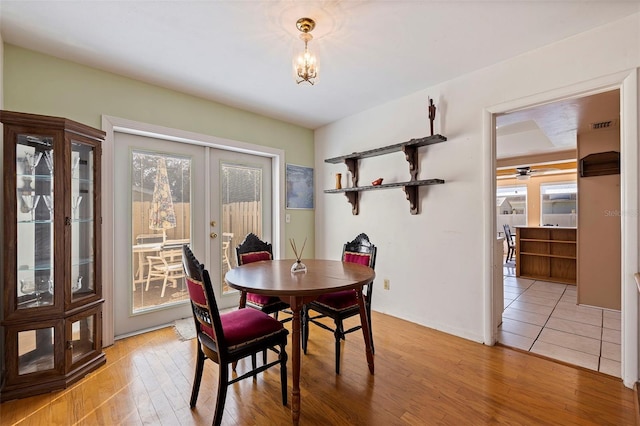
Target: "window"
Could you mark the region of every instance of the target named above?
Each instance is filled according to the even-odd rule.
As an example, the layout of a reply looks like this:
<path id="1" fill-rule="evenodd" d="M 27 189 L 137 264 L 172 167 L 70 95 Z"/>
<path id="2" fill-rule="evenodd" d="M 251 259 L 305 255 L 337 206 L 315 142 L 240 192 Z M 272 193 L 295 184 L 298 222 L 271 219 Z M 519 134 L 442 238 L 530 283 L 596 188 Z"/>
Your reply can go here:
<path id="1" fill-rule="evenodd" d="M 577 221 L 577 182 L 564 183 L 540 184 L 541 200 L 541 225 L 546 226 L 576 227 Z"/>
<path id="2" fill-rule="evenodd" d="M 503 231 L 503 226 L 507 223 L 510 227 L 519 226 L 527 226 L 527 186 L 506 186 L 504 187 L 498 187 L 496 193 L 497 232 L 499 236 Z"/>

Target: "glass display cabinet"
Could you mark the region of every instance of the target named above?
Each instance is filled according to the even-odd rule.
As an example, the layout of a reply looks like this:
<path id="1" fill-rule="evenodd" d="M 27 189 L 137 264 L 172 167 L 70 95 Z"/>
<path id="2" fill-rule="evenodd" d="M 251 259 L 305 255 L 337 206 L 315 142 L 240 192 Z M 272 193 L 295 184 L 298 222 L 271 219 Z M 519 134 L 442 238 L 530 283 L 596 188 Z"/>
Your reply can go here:
<path id="1" fill-rule="evenodd" d="M 24 397 L 64 388 L 105 363 L 106 359 L 102 350 L 102 298 L 100 248 L 101 243 L 100 182 L 101 143 L 104 139 L 104 132 L 67 119 L 0 110 L 0 121 L 3 125 L 4 211 L 4 269 L 2 303 L 3 360 L 0 399 L 5 400 Z"/>

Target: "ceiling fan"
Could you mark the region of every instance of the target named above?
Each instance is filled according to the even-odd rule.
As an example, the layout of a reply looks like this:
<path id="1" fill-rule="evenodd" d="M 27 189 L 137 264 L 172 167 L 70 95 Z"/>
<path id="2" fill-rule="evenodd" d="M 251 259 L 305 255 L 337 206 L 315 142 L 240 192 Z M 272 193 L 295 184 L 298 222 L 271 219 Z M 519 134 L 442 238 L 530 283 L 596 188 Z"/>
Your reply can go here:
<path id="1" fill-rule="evenodd" d="M 520 167 L 516 167 L 516 173 L 514 177 L 520 180 L 526 180 L 533 176 L 543 174 L 548 172 L 557 171 L 557 168 L 539 168 L 533 169 L 529 166 L 524 166 Z"/>

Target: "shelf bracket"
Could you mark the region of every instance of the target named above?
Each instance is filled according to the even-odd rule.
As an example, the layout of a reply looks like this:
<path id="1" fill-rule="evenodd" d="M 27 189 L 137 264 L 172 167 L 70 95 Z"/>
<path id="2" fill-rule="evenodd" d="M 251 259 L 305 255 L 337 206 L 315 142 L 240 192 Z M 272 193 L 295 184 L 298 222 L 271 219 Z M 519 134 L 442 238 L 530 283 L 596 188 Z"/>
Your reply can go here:
<path id="1" fill-rule="evenodd" d="M 344 192 L 345 196 L 347 197 L 348 201 L 352 206 L 352 214 L 354 215 L 358 215 L 359 211 L 359 192 L 355 191 L 347 191 L 349 192 Z"/>
<path id="2" fill-rule="evenodd" d="M 417 148 L 414 146 L 403 146 L 402 151 L 405 153 L 405 157 L 409 164 L 409 169 L 411 177 L 411 180 L 417 180 L 418 170 L 418 163 Z"/>
<path id="3" fill-rule="evenodd" d="M 418 186 L 403 186 L 403 189 L 406 195 L 406 199 L 409 201 L 410 207 L 410 212 L 413 216 L 419 213 L 418 196 Z"/>
<path id="4" fill-rule="evenodd" d="M 358 181 L 358 159 L 348 158 L 344 160 L 347 167 L 347 168 L 351 174 L 352 178 L 352 187 L 357 187 Z"/>

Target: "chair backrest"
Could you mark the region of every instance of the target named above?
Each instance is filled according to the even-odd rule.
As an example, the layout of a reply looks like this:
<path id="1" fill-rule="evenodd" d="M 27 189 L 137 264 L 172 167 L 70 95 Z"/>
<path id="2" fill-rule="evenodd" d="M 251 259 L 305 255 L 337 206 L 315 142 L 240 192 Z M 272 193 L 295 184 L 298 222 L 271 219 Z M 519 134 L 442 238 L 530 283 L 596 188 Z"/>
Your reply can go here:
<path id="1" fill-rule="evenodd" d="M 196 328 L 198 334 L 204 334 L 216 342 L 219 352 L 221 347 L 225 347 L 225 341 L 220 316 L 208 271 L 198 261 L 188 246 L 184 245 L 182 251 L 182 258 L 183 266 L 186 276 L 187 287 L 191 303 L 192 311 Z"/>
<path id="2" fill-rule="evenodd" d="M 363 264 L 375 269 L 375 265 L 377 250 L 376 246 L 370 242 L 369 238 L 365 233 L 361 233 L 353 240 L 344 244 L 342 255 L 342 261 L 347 262 Z"/>
<path id="3" fill-rule="evenodd" d="M 263 260 L 272 260 L 273 258 L 272 245 L 259 239 L 255 234 L 249 233 L 244 240 L 236 249 L 237 263 L 239 266 L 245 264 Z"/>
<path id="4" fill-rule="evenodd" d="M 504 224 L 503 227 L 505 233 L 505 237 L 509 245 L 516 243 L 513 240 L 513 236 L 511 232 L 510 227 L 508 224 Z"/>

